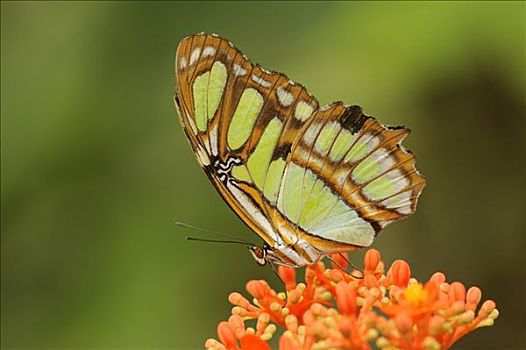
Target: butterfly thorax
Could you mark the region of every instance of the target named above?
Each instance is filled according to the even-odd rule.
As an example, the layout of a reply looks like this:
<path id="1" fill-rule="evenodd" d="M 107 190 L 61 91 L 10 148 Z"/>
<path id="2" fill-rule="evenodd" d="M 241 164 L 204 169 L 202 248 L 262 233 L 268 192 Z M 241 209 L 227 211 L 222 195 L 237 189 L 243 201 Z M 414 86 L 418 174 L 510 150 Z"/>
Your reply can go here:
<path id="1" fill-rule="evenodd" d="M 322 256 L 322 253 L 318 254 L 316 260 L 311 260 L 310 257 L 304 257 L 298 253 L 293 246 L 270 247 L 266 242 L 263 246 L 252 246 L 248 248 L 257 263 L 262 266 L 266 264 L 275 265 L 281 265 L 291 267 L 299 267 L 313 264 L 319 260 Z"/>
<path id="2" fill-rule="evenodd" d="M 324 254 L 321 254 L 318 250 L 316 255 L 303 255 L 296 250 L 294 246 L 282 246 L 278 247 L 272 248 L 269 247 L 266 251 L 266 260 L 273 264 L 281 265 L 291 267 L 300 267 L 314 264 L 316 262 L 322 258 Z"/>

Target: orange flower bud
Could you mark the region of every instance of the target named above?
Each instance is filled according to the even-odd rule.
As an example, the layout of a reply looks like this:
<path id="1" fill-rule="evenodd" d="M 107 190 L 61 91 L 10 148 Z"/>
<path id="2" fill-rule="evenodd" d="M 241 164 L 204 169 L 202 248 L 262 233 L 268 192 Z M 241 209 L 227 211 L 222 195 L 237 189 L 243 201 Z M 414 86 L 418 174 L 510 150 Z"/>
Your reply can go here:
<path id="1" fill-rule="evenodd" d="M 356 291 L 351 288 L 347 283 L 343 282 L 339 282 L 336 286 L 336 301 L 340 312 L 345 315 L 351 315 L 355 314 L 356 310 Z"/>
<path id="2" fill-rule="evenodd" d="M 285 284 L 285 285 L 287 291 L 294 289 L 296 285 L 296 271 L 294 268 L 282 266 L 278 266 L 278 273 L 280 277 Z"/>
<path id="3" fill-rule="evenodd" d="M 217 331 L 220 341 L 224 344 L 227 349 L 233 348 L 237 348 L 237 339 L 234 331 L 229 323 L 225 321 L 223 321 L 219 323 Z"/>
<path id="4" fill-rule="evenodd" d="M 450 302 L 459 301 L 463 301 L 465 300 L 466 292 L 465 288 L 463 284 L 459 282 L 452 282 L 450 286 L 448 294 L 450 301 Z"/>
<path id="5" fill-rule="evenodd" d="M 332 269 L 326 272 L 327 279 L 328 278 L 332 281 L 336 282 L 336 283 L 344 280 L 344 274 L 341 270 L 337 269 Z"/>
<path id="6" fill-rule="evenodd" d="M 475 310 L 477 306 L 481 299 L 481 294 L 482 296 L 481 290 L 477 287 L 472 287 L 468 289 L 466 297 L 466 304 L 467 309 L 471 310 Z"/>
<path id="7" fill-rule="evenodd" d="M 446 280 L 446 276 L 441 272 L 435 272 L 429 280 L 439 285 L 445 282 Z"/>
<path id="8" fill-rule="evenodd" d="M 392 265 L 391 269 L 392 279 L 393 284 L 399 287 L 406 287 L 409 281 L 411 274 L 409 264 L 403 260 L 396 260 Z"/>
<path id="9" fill-rule="evenodd" d="M 264 313 L 258 316 L 256 327 L 256 335 L 261 335 L 265 330 L 270 320 L 270 316 L 268 314 Z"/>
<path id="10" fill-rule="evenodd" d="M 243 308 L 249 308 L 250 306 L 250 302 L 244 297 L 239 293 L 235 292 L 234 292 L 229 295 L 228 299 L 231 304 L 239 306 Z"/>
<path id="11" fill-rule="evenodd" d="M 279 345 L 279 349 L 282 350 L 297 350 L 298 348 L 295 343 L 293 339 L 287 334 L 284 334 L 280 339 Z"/>
<path id="12" fill-rule="evenodd" d="M 456 315 L 461 313 L 465 311 L 465 303 L 462 301 L 458 300 L 454 302 L 453 303 L 449 309 L 449 314 L 452 315 Z"/>
<path id="13" fill-rule="evenodd" d="M 372 275 L 366 274 L 363 281 L 363 285 L 369 288 L 376 287 L 378 286 L 378 282 L 376 278 Z"/>
<path id="14" fill-rule="evenodd" d="M 285 317 L 285 322 L 287 329 L 293 332 L 296 332 L 297 330 L 298 325 L 298 321 L 296 317 L 293 315 L 289 315 Z"/>
<path id="15" fill-rule="evenodd" d="M 496 306 L 494 301 L 492 300 L 486 300 L 481 307 L 480 311 L 479 312 L 479 317 L 483 318 L 487 318 L 490 314 L 495 308 Z"/>
<path id="16" fill-rule="evenodd" d="M 430 320 L 428 325 L 429 333 L 430 335 L 435 336 L 436 336 L 444 331 L 443 325 L 445 321 L 444 317 L 438 315 L 434 315 Z"/>
<path id="17" fill-rule="evenodd" d="M 377 267 L 381 260 L 381 257 L 379 252 L 375 249 L 371 249 L 366 252 L 366 253 L 364 257 L 364 267 L 365 273 L 373 273 L 375 272 Z"/>
<path id="18" fill-rule="evenodd" d="M 257 299 L 263 299 L 263 298 L 270 290 L 270 288 L 266 282 L 261 280 L 252 280 L 247 283 L 246 288 L 249 293 L 254 297 Z"/>
<path id="19" fill-rule="evenodd" d="M 234 330 L 236 337 L 239 337 L 243 335 L 245 331 L 244 323 L 241 317 L 237 315 L 233 315 L 229 317 L 228 322 L 233 330 Z"/>
<path id="20" fill-rule="evenodd" d="M 410 316 L 406 313 L 401 313 L 395 316 L 395 323 L 401 335 L 406 337 L 411 333 L 413 325 L 413 322 Z"/>

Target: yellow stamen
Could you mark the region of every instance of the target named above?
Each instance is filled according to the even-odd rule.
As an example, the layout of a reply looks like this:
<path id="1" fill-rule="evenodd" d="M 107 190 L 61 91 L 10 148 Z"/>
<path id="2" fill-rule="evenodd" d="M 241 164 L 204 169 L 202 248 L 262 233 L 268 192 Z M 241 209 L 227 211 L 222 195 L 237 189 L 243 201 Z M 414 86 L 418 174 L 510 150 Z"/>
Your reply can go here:
<path id="1" fill-rule="evenodd" d="M 414 305 L 418 305 L 427 300 L 427 293 L 424 289 L 422 285 L 423 284 L 416 283 L 412 284 L 411 284 L 407 287 L 403 293 L 404 296 L 407 301 Z"/>

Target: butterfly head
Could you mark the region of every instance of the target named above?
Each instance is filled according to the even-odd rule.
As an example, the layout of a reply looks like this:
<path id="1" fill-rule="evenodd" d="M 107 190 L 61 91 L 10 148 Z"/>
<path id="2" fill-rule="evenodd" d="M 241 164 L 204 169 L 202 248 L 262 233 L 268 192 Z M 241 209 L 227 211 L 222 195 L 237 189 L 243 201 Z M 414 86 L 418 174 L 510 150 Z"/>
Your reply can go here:
<path id="1" fill-rule="evenodd" d="M 263 247 L 254 245 L 253 246 L 249 246 L 248 248 L 258 265 L 262 266 L 266 265 L 268 257 L 268 253 L 270 248 L 266 245 L 262 246 Z"/>
<path id="2" fill-rule="evenodd" d="M 252 255 L 256 261 L 258 265 L 263 266 L 268 263 L 272 265 L 276 264 L 280 265 L 291 266 L 296 267 L 297 265 L 284 260 L 280 255 L 278 251 L 274 248 L 265 243 L 263 246 L 257 246 L 255 245 L 249 246 L 249 250 Z"/>

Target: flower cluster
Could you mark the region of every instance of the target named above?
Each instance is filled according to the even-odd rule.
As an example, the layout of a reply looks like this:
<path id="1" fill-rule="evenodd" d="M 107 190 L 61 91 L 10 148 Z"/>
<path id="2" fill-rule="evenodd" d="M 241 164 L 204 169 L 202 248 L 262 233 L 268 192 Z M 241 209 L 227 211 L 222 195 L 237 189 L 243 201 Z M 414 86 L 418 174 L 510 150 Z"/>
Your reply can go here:
<path id="1" fill-rule="evenodd" d="M 403 260 L 396 260 L 386 272 L 378 250 L 370 249 L 364 256 L 364 271 L 347 272 L 347 259 L 341 255 L 333 255 L 331 269 L 321 262 L 306 268 L 305 283 L 296 283 L 296 274 L 293 268 L 279 267 L 278 273 L 285 284 L 287 293 L 275 293 L 264 279 L 248 281 L 246 288 L 253 298 L 252 303 L 239 293 L 231 293 L 228 300 L 234 305 L 230 319 L 218 325 L 218 340 L 208 339 L 205 344 L 207 350 L 270 350 L 269 340 L 279 328 L 284 329 L 279 339 L 279 350 L 366 349 L 448 349 L 461 337 L 478 328 L 492 325 L 499 314 L 494 301 L 487 300 L 479 307 L 481 292 L 478 287 L 465 288 L 460 282 L 447 283 L 444 273 L 436 272 L 426 283 L 420 283 L 410 275 L 410 266 Z M 244 325 L 246 320 L 256 320 L 255 328 Z"/>

